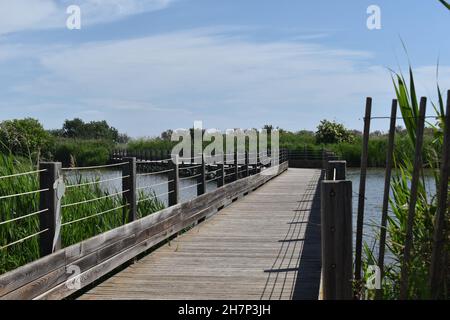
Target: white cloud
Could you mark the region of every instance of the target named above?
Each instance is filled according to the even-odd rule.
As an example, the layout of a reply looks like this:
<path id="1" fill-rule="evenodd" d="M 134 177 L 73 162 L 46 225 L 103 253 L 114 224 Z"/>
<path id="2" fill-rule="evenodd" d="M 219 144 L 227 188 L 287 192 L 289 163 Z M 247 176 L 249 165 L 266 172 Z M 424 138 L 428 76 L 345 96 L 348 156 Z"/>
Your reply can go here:
<path id="1" fill-rule="evenodd" d="M 312 128 L 323 118 L 333 118 L 355 128 L 360 128 L 365 96 L 374 96 L 374 115 L 385 115 L 389 114 L 390 100 L 394 94 L 388 70 L 374 63 L 372 53 L 331 47 L 300 41 L 282 41 L 260 42 L 244 40 L 222 30 L 204 31 L 192 30 L 129 40 L 90 43 L 72 47 L 50 47 L 33 54 L 41 69 L 37 75 L 14 86 L 17 95 L 22 97 L 55 98 L 66 101 L 65 117 L 76 115 L 94 115 L 105 118 L 123 130 L 135 135 L 149 135 L 169 128 L 188 127 L 194 120 L 203 119 L 206 127 L 217 127 L 222 129 L 230 127 L 259 127 L 265 123 L 272 123 L 289 129 Z M 428 94 L 426 85 L 433 89 L 435 68 L 422 66 L 417 72 L 419 87 L 423 94 Z M 443 66 L 441 70 L 441 79 L 450 79 L 450 68 Z M 443 83 L 443 88 L 450 83 Z"/>
<path id="2" fill-rule="evenodd" d="M 26 30 L 54 28 L 64 28 L 66 20 L 68 16 L 66 10 L 69 5 L 79 5 L 81 9 L 82 21 L 83 26 L 108 22 L 121 19 L 131 15 L 163 9 L 175 0 L 0 0 L 0 35 Z"/>

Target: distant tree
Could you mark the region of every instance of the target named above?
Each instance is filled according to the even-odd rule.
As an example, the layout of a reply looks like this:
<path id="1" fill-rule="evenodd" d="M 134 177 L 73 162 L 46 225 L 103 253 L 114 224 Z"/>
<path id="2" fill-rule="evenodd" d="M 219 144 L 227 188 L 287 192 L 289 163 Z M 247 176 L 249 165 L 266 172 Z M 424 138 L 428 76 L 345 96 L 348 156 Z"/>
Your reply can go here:
<path id="1" fill-rule="evenodd" d="M 377 130 L 371 133 L 372 136 L 379 137 L 383 135 L 383 133 L 379 130 Z"/>
<path id="2" fill-rule="evenodd" d="M 85 134 L 83 130 L 85 125 L 83 121 L 84 120 L 78 119 L 80 118 L 76 118 L 72 120 L 65 120 L 65 121 L 62 128 L 63 134 L 64 137 L 71 138 L 79 138 L 83 135 Z"/>
<path id="3" fill-rule="evenodd" d="M 105 120 L 101 121 L 92 121 L 86 124 L 82 119 L 76 118 L 72 120 L 66 120 L 63 125 L 62 131 L 62 135 L 67 138 L 90 139 L 102 139 L 117 142 L 120 140 L 128 139 L 123 135 L 121 136 L 116 128 L 109 126 Z"/>
<path id="4" fill-rule="evenodd" d="M 128 135 L 123 133 L 119 133 L 118 138 L 116 142 L 119 143 L 124 144 L 128 143 L 131 139 Z"/>
<path id="5" fill-rule="evenodd" d="M 161 133 L 161 139 L 165 141 L 171 141 L 171 137 L 173 133 L 173 130 L 169 129 Z"/>
<path id="6" fill-rule="evenodd" d="M 9 152 L 20 155 L 29 156 L 35 153 L 40 153 L 40 151 L 47 148 L 51 142 L 51 135 L 46 131 L 38 120 L 31 118 L 21 119 L 7 120 L 0 123 L 0 149 L 4 152 Z"/>
<path id="7" fill-rule="evenodd" d="M 46 131 L 51 135 L 55 137 L 62 137 L 64 136 L 64 132 L 63 129 L 53 129 Z"/>
<path id="8" fill-rule="evenodd" d="M 327 120 L 322 120 L 317 128 L 316 137 L 316 143 L 323 143 L 328 144 L 346 142 L 354 142 L 354 135 L 341 124 L 335 122 L 331 122 Z"/>

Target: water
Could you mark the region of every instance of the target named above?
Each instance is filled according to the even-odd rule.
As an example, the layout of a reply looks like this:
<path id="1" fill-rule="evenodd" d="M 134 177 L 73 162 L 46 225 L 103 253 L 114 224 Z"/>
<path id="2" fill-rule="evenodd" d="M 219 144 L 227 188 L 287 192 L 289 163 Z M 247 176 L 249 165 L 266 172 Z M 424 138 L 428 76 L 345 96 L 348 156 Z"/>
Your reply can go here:
<path id="1" fill-rule="evenodd" d="M 366 183 L 366 188 L 364 214 L 364 224 L 363 241 L 372 246 L 380 229 L 382 209 L 384 187 L 385 173 L 385 169 L 381 168 L 370 168 L 367 170 Z M 353 195 L 353 230 L 356 230 L 359 185 L 360 179 L 360 168 L 347 168 L 347 179 L 352 181 Z M 434 195 L 436 191 L 433 178 L 431 171 L 425 171 L 425 183 L 428 194 Z"/>
<path id="2" fill-rule="evenodd" d="M 157 175 L 137 176 L 137 189 L 142 188 L 141 190 L 147 197 L 156 194 L 158 199 L 168 206 L 168 183 L 168 178 L 167 174 L 159 174 Z M 77 184 L 80 176 L 82 180 L 81 182 L 92 181 L 96 179 L 103 180 L 108 180 L 122 177 L 122 171 L 118 170 L 87 170 L 80 172 L 67 172 L 66 176 L 68 180 L 68 184 Z M 180 201 L 183 202 L 189 201 L 197 196 L 196 179 L 187 178 L 189 179 L 180 178 Z M 122 191 L 122 183 L 121 179 L 117 179 L 117 180 L 100 183 L 101 188 L 111 193 L 114 193 Z M 207 182 L 207 193 L 215 189 L 216 189 L 216 181 Z"/>

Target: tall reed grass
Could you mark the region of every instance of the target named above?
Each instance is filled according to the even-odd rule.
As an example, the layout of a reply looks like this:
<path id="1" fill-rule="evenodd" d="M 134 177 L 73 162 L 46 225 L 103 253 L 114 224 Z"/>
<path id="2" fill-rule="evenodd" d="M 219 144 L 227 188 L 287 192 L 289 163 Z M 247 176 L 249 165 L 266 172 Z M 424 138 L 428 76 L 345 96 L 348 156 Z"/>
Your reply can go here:
<path id="1" fill-rule="evenodd" d="M 122 225 L 125 211 L 121 208 L 71 224 L 62 226 L 61 233 L 62 246 L 65 247 L 89 238 Z M 38 237 L 34 237 L 0 250 L 0 274 L 18 267 L 39 258 L 39 250 Z M 122 196 L 119 195 L 87 203 L 68 207 L 62 209 L 62 224 L 123 206 Z M 39 194 L 33 194 L 7 199 L 0 199 L 0 223 L 12 219 L 35 212 L 39 211 Z M 37 215 L 0 225 L 0 247 L 4 246 L 40 231 L 38 215 Z M 12 178 L 0 179 L 0 196 L 32 191 L 39 189 L 38 174 L 31 174 Z M 69 204 L 110 195 L 118 191 L 106 190 L 98 184 L 91 184 L 67 189 L 62 204 Z M 30 159 L 19 158 L 8 155 L 0 154 L 0 177 L 17 173 L 33 171 L 37 168 Z M 139 203 L 137 208 L 138 218 L 140 218 L 164 208 L 164 204 L 155 198 Z M 71 177 L 70 181 L 65 177 L 66 185 L 98 181 L 101 177 L 87 178 L 78 173 L 75 178 Z M 140 192 L 139 198 L 145 198 L 150 195 Z"/>
<path id="2" fill-rule="evenodd" d="M 411 254 L 412 259 L 409 265 L 409 287 L 408 298 L 415 299 L 423 299 L 430 298 L 430 290 L 428 282 L 432 248 L 435 215 L 437 210 L 437 194 L 430 194 L 425 185 L 424 167 L 433 169 L 434 182 L 438 187 L 439 179 L 440 159 L 443 141 L 444 118 L 445 114 L 444 101 L 439 86 L 437 86 L 438 98 L 438 104 L 432 104 L 436 121 L 428 121 L 427 125 L 433 131 L 434 139 L 425 143 L 423 154 L 424 164 L 420 174 L 417 203 L 413 231 L 413 246 Z M 383 289 L 383 299 L 395 299 L 399 297 L 400 280 L 400 272 L 403 261 L 403 254 L 406 235 L 408 215 L 408 205 L 410 198 L 410 185 L 412 177 L 413 163 L 411 154 L 401 149 L 396 149 L 395 156 L 395 169 L 391 183 L 390 212 L 388 219 L 386 244 L 390 259 L 384 264 L 385 274 Z M 407 130 L 407 137 L 410 144 L 414 145 L 416 137 L 415 133 L 418 114 L 418 99 L 416 92 L 412 67 L 409 71 L 409 87 L 402 73 L 393 73 L 393 79 L 395 90 L 404 124 Z M 439 297 L 447 300 L 450 296 L 450 281 L 448 252 L 450 252 L 450 240 L 445 245 L 447 255 L 440 266 L 444 273 L 444 279 Z M 367 269 L 368 265 L 378 265 L 375 257 L 376 245 L 365 244 L 365 276 L 368 277 Z M 363 295 L 374 298 L 374 292 L 367 290 Z M 450 217 L 447 212 L 447 226 L 450 226 Z M 447 227 L 445 239 L 449 239 L 449 231 Z M 379 232 L 379 228 L 374 231 Z"/>

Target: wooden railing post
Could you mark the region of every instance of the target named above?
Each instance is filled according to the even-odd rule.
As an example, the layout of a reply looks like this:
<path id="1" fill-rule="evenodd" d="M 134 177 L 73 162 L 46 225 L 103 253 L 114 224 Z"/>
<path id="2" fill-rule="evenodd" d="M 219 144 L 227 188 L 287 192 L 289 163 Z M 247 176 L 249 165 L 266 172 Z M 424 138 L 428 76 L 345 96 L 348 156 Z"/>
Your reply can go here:
<path id="1" fill-rule="evenodd" d="M 419 181 L 421 175 L 422 165 L 422 156 L 424 128 L 425 120 L 427 99 L 423 96 L 420 102 L 419 115 L 417 119 L 416 131 L 415 152 L 411 182 L 410 197 L 408 207 L 408 212 L 406 230 L 406 234 L 403 251 L 403 259 L 401 268 L 400 289 L 400 299 L 404 300 L 408 298 L 409 286 L 409 278 L 410 268 L 411 252 L 413 245 L 413 231 L 417 199 L 418 195 Z"/>
<path id="2" fill-rule="evenodd" d="M 245 175 L 247 178 L 250 174 L 249 163 L 249 154 L 247 150 L 245 153 Z"/>
<path id="3" fill-rule="evenodd" d="M 256 171 L 255 169 L 255 174 L 257 174 L 261 172 L 260 161 L 260 152 L 257 152 L 256 159 L 256 167 L 255 165 Z"/>
<path id="4" fill-rule="evenodd" d="M 179 155 L 175 156 L 174 162 L 172 161 L 169 162 L 170 165 L 172 170 L 169 171 L 168 176 L 168 193 L 169 191 L 168 199 L 168 203 L 169 207 L 175 205 L 179 203 L 179 165 L 178 156 Z"/>
<path id="5" fill-rule="evenodd" d="M 346 161 L 342 160 L 338 161 L 339 160 L 331 160 L 333 161 L 328 161 L 328 164 L 326 172 L 326 180 L 345 180 L 346 178 Z"/>
<path id="6" fill-rule="evenodd" d="M 234 154 L 234 167 L 235 165 L 234 170 L 235 168 L 234 173 L 234 181 L 237 181 L 239 178 L 239 171 L 238 158 L 238 154 L 237 149 Z"/>
<path id="7" fill-rule="evenodd" d="M 201 159 L 199 176 L 197 179 L 197 194 L 198 196 L 206 193 L 206 169 L 204 156 L 202 154 Z"/>
<path id="8" fill-rule="evenodd" d="M 327 180 L 321 182 L 321 219 L 322 249 L 322 292 L 324 300 L 331 300 L 352 299 L 353 294 L 352 287 L 352 181 L 331 181 Z"/>
<path id="9" fill-rule="evenodd" d="M 39 170 L 41 170 L 39 178 L 41 190 L 49 190 L 41 192 L 39 204 L 40 215 L 39 213 L 40 229 L 41 233 L 39 237 L 40 255 L 42 257 L 50 254 L 61 248 L 61 238 L 60 234 L 61 222 L 61 200 L 64 193 L 64 185 L 62 181 L 61 168 L 61 163 L 57 162 L 41 162 L 39 165 Z"/>
<path id="10" fill-rule="evenodd" d="M 391 185 L 391 179 L 394 156 L 395 134 L 398 103 L 395 99 L 392 101 L 391 110 L 390 125 L 388 143 L 388 148 L 386 158 L 386 163 L 385 176 L 383 197 L 382 212 L 380 231 L 380 235 L 378 257 L 378 266 L 380 269 L 381 282 L 383 281 L 384 275 L 384 268 L 385 246 L 386 240 L 388 215 L 389 203 L 390 189 Z M 383 291 L 381 286 L 380 288 L 376 288 L 376 294 L 375 298 L 378 300 L 382 298 Z"/>
<path id="11" fill-rule="evenodd" d="M 362 261 L 362 246 L 363 234 L 364 216 L 365 198 L 366 178 L 368 162 L 368 149 L 370 130 L 371 116 L 372 102 L 372 98 L 368 97 L 366 100 L 366 105 L 364 121 L 363 143 L 362 147 L 361 160 L 361 166 L 358 199 L 357 224 L 356 229 L 355 256 L 355 281 L 361 281 Z"/>
<path id="12" fill-rule="evenodd" d="M 128 223 L 136 220 L 137 216 L 136 181 L 136 157 L 127 157 L 122 160 L 128 163 L 122 166 L 122 186 L 124 205 L 126 205 L 123 210 L 123 224 Z"/>
<path id="13" fill-rule="evenodd" d="M 224 162 L 222 162 L 218 164 L 218 170 L 217 172 L 218 176 L 217 183 L 217 187 L 221 187 L 225 185 L 225 167 Z"/>

